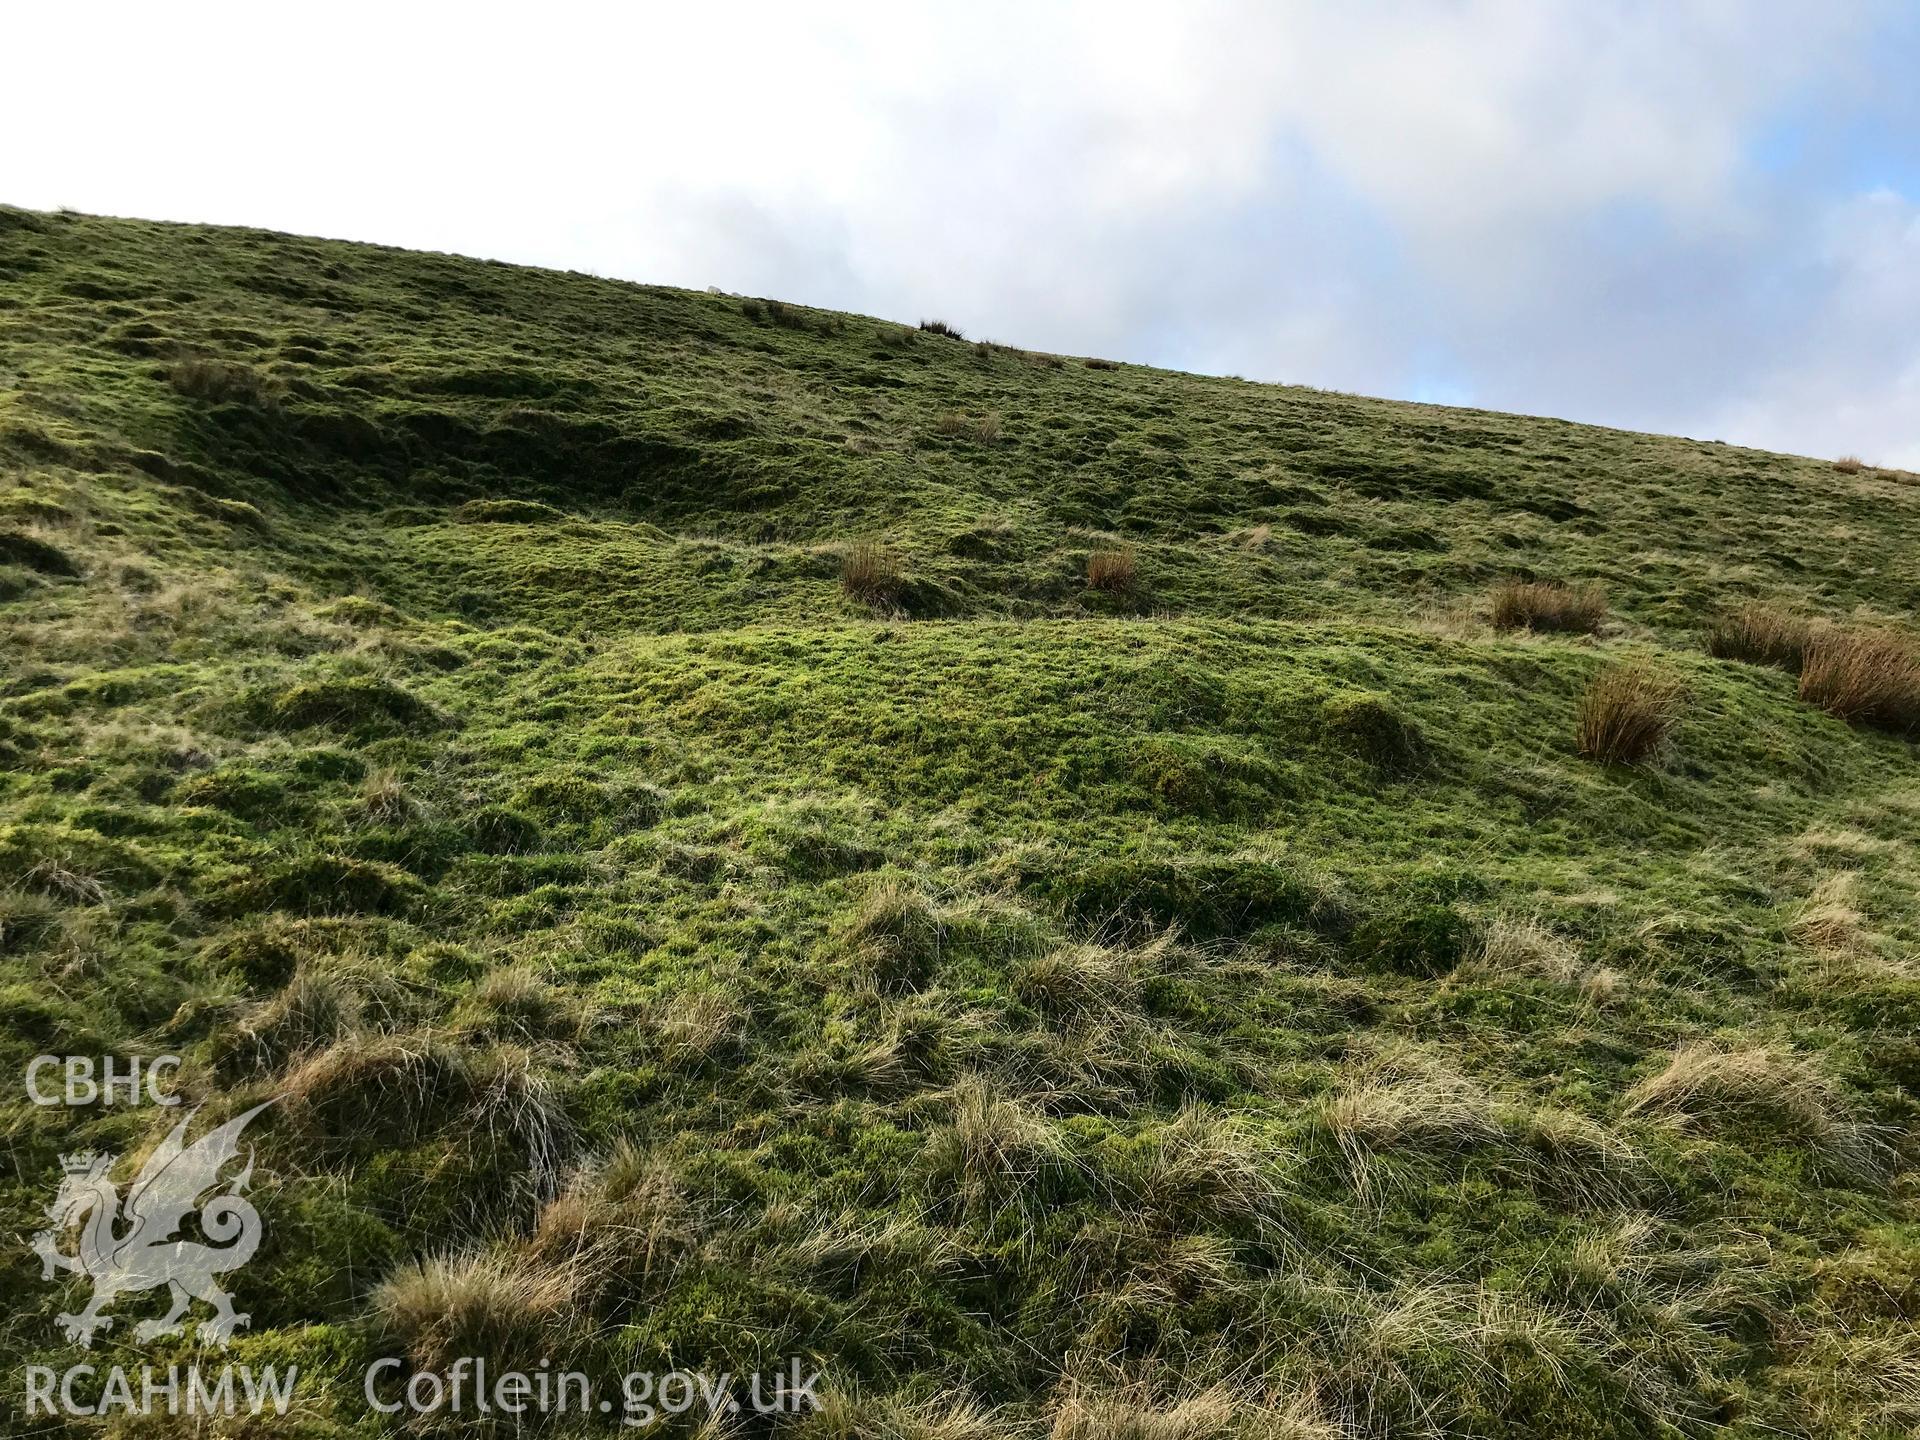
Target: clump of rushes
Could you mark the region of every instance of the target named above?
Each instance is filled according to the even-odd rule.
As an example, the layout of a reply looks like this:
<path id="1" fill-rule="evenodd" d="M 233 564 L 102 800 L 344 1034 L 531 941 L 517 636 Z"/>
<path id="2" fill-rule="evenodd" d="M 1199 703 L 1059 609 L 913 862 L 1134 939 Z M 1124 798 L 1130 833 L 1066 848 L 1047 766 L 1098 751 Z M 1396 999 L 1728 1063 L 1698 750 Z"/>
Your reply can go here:
<path id="1" fill-rule="evenodd" d="M 1065 1143 L 1044 1116 L 1021 1100 L 1003 1094 L 981 1076 L 968 1076 L 953 1087 L 951 1124 L 933 1132 L 926 1151 L 934 1175 L 944 1184 L 954 1184 L 969 1202 L 1006 1194 L 1030 1184 L 1042 1167 L 1064 1153 Z"/>
<path id="2" fill-rule="evenodd" d="M 1091 551 L 1087 558 L 1086 572 L 1088 588 L 1114 594 L 1130 594 L 1136 590 L 1138 582 L 1137 564 L 1134 554 L 1130 550 L 1118 548 L 1104 548 Z"/>
<path id="3" fill-rule="evenodd" d="M 456 1013 L 467 1031 L 529 1041 L 573 1035 L 580 1027 L 580 1018 L 565 996 L 530 967 L 515 965 L 494 969 L 477 981 Z"/>
<path id="4" fill-rule="evenodd" d="M 1763 602 L 1747 602 L 1722 612 L 1710 626 L 1706 639 L 1707 652 L 1715 657 L 1775 667 L 1797 674 L 1802 670 L 1807 649 L 1813 634 L 1813 621 Z"/>
<path id="5" fill-rule="evenodd" d="M 1596 631 L 1609 612 L 1605 590 L 1597 584 L 1570 586 L 1557 582 L 1509 581 L 1495 588 L 1492 598 L 1492 621 L 1496 628 L 1589 633 Z"/>
<path id="6" fill-rule="evenodd" d="M 851 951 L 881 988 L 894 991 L 915 989 L 930 979 L 937 966 L 946 928 L 929 897 L 896 875 L 883 875 L 871 882 L 861 902 L 843 928 L 843 937 Z"/>
<path id="7" fill-rule="evenodd" d="M 997 442 L 1001 434 L 1000 422 L 996 416 L 971 417 L 957 412 L 950 412 L 940 416 L 935 427 L 938 434 L 950 438 L 969 439 L 982 444 L 989 444 Z"/>
<path id="8" fill-rule="evenodd" d="M 890 601 L 897 596 L 901 583 L 901 569 L 897 557 L 883 545 L 870 541 L 858 541 L 848 546 L 843 556 L 841 572 L 842 586 L 848 595 L 870 603 Z"/>
<path id="9" fill-rule="evenodd" d="M 430 1257 L 396 1271 L 373 1292 L 373 1308 L 391 1334 L 401 1340 L 414 1364 L 426 1369 L 442 1369 L 459 1356 L 485 1356 L 499 1362 L 524 1362 L 541 1348 L 545 1331 L 563 1311 L 569 1296 L 571 1278 L 567 1270 L 489 1254 Z"/>
<path id="10" fill-rule="evenodd" d="M 1724 1049 L 1699 1043 L 1676 1051 L 1663 1070 L 1640 1083 L 1629 1095 L 1628 1111 L 1666 1114 L 1718 1132 L 1745 1124 L 1801 1145 L 1817 1167 L 1857 1182 L 1874 1184 L 1882 1180 L 1893 1155 L 1879 1133 L 1856 1117 L 1852 1104 L 1830 1080 L 1806 1060 L 1766 1048 Z"/>
<path id="11" fill-rule="evenodd" d="M 1062 946 L 1018 965 L 1011 976 L 1014 992 L 1024 1002 L 1046 1014 L 1069 1023 L 1082 1022 L 1112 1023 L 1133 1009 L 1140 989 L 1135 958 L 1128 952 L 1090 942 Z"/>
<path id="12" fill-rule="evenodd" d="M 407 790 L 397 772 L 389 768 L 382 768 L 371 773 L 363 785 L 362 804 L 366 817 L 375 823 L 401 824 L 416 818 L 420 812 L 420 806 Z"/>
<path id="13" fill-rule="evenodd" d="M 1920 728 L 1920 650 L 1910 638 L 1888 630 L 1823 627 L 1812 635 L 1806 648 L 1799 689 L 1800 698 L 1851 723 L 1872 726 L 1905 735 Z"/>
<path id="14" fill-rule="evenodd" d="M 1237 1434 L 1286 1435 L 1296 1433 L 1273 1424 L 1270 1416 L 1257 1417 L 1261 1424 L 1247 1425 L 1253 1413 L 1223 1385 L 1161 1404 L 1150 1393 L 1138 1388 L 1103 1393 L 1075 1388 L 1068 1392 L 1053 1411 L 1049 1440 L 1210 1440 Z"/>
<path id="15" fill-rule="evenodd" d="M 170 383 L 180 394 L 212 403 L 237 403 L 265 410 L 277 409 L 284 388 L 278 381 L 246 364 L 207 357 L 191 357 L 177 362 L 169 373 Z"/>
<path id="16" fill-rule="evenodd" d="M 957 340 L 964 340 L 965 336 L 959 328 L 939 319 L 923 319 L 919 325 L 921 331 Z"/>
<path id="17" fill-rule="evenodd" d="M 1676 721 L 1685 692 L 1683 684 L 1642 661 L 1610 666 L 1596 677 L 1581 700 L 1576 739 L 1580 754 L 1606 764 L 1627 765 L 1643 763 L 1655 756 L 1666 741 Z"/>

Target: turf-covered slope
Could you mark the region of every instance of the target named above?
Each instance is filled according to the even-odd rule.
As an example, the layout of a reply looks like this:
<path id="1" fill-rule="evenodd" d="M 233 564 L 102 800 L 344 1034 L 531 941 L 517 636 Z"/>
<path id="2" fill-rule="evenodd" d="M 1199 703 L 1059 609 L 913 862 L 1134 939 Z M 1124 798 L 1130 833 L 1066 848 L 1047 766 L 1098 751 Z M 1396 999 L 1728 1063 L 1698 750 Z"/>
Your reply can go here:
<path id="1" fill-rule="evenodd" d="M 229 1356 L 302 1366 L 299 1428 L 314 1434 L 388 1434 L 360 1396 L 373 1357 L 747 1373 L 802 1355 L 829 1375 L 830 1410 L 783 1433 L 824 1436 L 1903 1435 L 1920 1422 L 1920 1246 L 1910 1140 L 1920 1073 L 1920 760 L 1911 741 L 1804 705 L 1783 671 L 1708 657 L 1700 633 L 1720 606 L 1753 598 L 1838 621 L 1909 624 L 1920 583 L 1920 482 L 1729 447 L 1055 358 L 794 307 L 283 236 L 0 211 L 0 1058 L 14 1075 L 34 1053 L 179 1053 L 208 1119 L 279 1097 L 252 1134 L 264 1249 L 232 1282 L 251 1319 Z M 0 1329 L 8 1369 L 84 1359 L 54 1323 L 84 1292 L 42 1281 L 26 1247 L 70 1149 L 138 1150 L 166 1128 L 153 1110 L 37 1110 L 9 1093 L 0 1230 L 20 1235 Z M 1625 658 L 1684 682 L 1681 722 L 1651 764 L 1600 766 L 1574 744 L 1586 685 Z M 1511 635 L 1486 625 L 1488 590 L 1511 576 L 1605 584 L 1613 614 L 1593 637 Z M 100 1345 L 124 1362 L 188 1358 L 190 1339 L 131 1340 L 156 1305 L 130 1299 Z M 842 564 L 865 541 L 896 559 L 870 599 L 847 593 Z M 1090 550 L 1125 550 L 1138 579 L 1115 593 L 1085 583 Z"/>

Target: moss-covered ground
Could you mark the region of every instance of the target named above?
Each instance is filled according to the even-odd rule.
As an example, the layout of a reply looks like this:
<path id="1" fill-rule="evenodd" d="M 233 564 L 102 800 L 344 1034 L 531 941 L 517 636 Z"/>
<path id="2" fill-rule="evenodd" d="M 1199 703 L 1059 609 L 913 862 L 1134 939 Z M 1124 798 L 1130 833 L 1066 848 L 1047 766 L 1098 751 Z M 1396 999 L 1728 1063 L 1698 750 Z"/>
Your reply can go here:
<path id="1" fill-rule="evenodd" d="M 181 1087 L 214 1118 L 278 1097 L 251 1132 L 263 1250 L 231 1283 L 250 1319 L 227 1358 L 302 1367 L 299 1413 L 257 1434 L 385 1435 L 359 1383 L 373 1356 L 542 1358 L 595 1371 L 821 1367 L 833 1404 L 781 1433 L 824 1436 L 1907 1436 L 1920 1426 L 1920 1193 L 1911 1168 L 1920 1079 L 1920 750 L 1800 703 L 1791 674 L 1707 656 L 1700 635 L 1720 608 L 1754 598 L 1827 619 L 1910 626 L 1920 588 L 1920 479 L 1721 445 L 1050 357 L 799 307 L 278 235 L 0 211 L 0 1070 L 42 1054 L 185 1055 Z M 0 1316 L 5 1367 L 186 1359 L 192 1338 L 134 1342 L 149 1295 L 82 1353 L 54 1323 L 86 1290 L 41 1280 L 28 1246 L 70 1150 L 139 1152 L 175 1118 L 151 1108 L 38 1108 L 6 1082 L 0 1232 L 16 1235 Z M 1684 682 L 1684 712 L 1652 764 L 1602 767 L 1576 753 L 1575 714 L 1593 676 L 1630 658 Z M 1510 578 L 1604 585 L 1611 613 L 1595 636 L 1495 632 L 1487 592 Z M 879 588 L 848 594 L 842 557 L 864 542 L 897 567 Z M 1089 587 L 1092 550 L 1132 556 L 1131 586 Z"/>

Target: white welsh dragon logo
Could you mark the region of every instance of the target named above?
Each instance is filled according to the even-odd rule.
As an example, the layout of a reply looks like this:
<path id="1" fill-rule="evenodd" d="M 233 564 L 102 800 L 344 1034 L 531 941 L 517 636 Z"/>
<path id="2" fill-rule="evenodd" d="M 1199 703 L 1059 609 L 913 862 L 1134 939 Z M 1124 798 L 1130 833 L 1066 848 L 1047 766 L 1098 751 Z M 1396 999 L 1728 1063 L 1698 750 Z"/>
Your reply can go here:
<path id="1" fill-rule="evenodd" d="M 82 1273 L 94 1283 L 94 1293 L 84 1310 L 56 1317 L 68 1339 L 89 1348 L 95 1333 L 115 1323 L 103 1311 L 122 1295 L 167 1286 L 172 1302 L 164 1317 L 140 1322 L 133 1331 L 139 1342 L 181 1333 L 182 1318 L 195 1298 L 211 1304 L 217 1313 L 197 1326 L 199 1339 L 223 1346 L 251 1317 L 235 1311 L 230 1296 L 215 1283 L 215 1276 L 238 1268 L 254 1254 L 261 1234 L 258 1212 L 241 1194 L 252 1177 L 252 1149 L 241 1172 L 223 1181 L 220 1172 L 238 1155 L 241 1131 L 271 1100 L 208 1132 L 189 1146 L 183 1138 L 198 1109 L 183 1118 L 146 1161 L 127 1192 L 123 1216 L 120 1194 L 108 1175 L 116 1155 L 62 1155 L 63 1180 L 55 1199 L 45 1211 L 53 1227 L 34 1236 L 33 1247 L 42 1260 L 44 1278 L 52 1279 L 57 1269 Z M 81 1226 L 74 1255 L 59 1252 L 56 1239 L 76 1223 Z M 199 1230 L 211 1244 L 180 1237 L 181 1227 L 197 1210 Z"/>

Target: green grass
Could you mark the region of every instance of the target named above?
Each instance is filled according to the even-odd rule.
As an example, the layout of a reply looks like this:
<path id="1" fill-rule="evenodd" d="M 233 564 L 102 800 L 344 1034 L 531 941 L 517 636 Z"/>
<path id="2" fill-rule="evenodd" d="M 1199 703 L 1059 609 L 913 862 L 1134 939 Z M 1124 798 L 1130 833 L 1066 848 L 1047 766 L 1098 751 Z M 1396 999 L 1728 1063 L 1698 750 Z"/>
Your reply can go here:
<path id="1" fill-rule="evenodd" d="M 772 1370 L 796 1353 L 825 1368 L 836 1399 L 804 1434 L 1906 1435 L 1918 1422 L 1920 1222 L 1910 1167 L 1920 1068 L 1920 751 L 1800 701 L 1792 674 L 1707 653 L 1712 627 L 1748 601 L 1816 619 L 1911 627 L 1920 480 L 1725 446 L 1050 357 L 807 308 L 261 233 L 0 212 L 0 1069 L 42 1052 L 185 1054 L 184 1084 L 215 1114 L 283 1096 L 254 1129 L 264 1249 L 232 1284 L 253 1321 L 234 1358 L 299 1362 L 313 1434 L 388 1434 L 358 1397 L 370 1357 L 537 1352 L 586 1369 Z M 67 1149 L 133 1149 L 165 1127 L 152 1110 L 43 1111 L 9 1097 L 0 1229 L 30 1235 Z M 1646 764 L 1604 767 L 1577 750 L 1582 695 L 1611 666 L 1651 664 L 1685 689 L 1672 734 Z M 1508 581 L 1606 586 L 1597 634 L 1496 631 L 1491 595 Z M 73 1364 L 51 1318 L 79 1293 L 35 1279 L 23 1250 L 0 1323 L 9 1362 Z M 850 553 L 886 561 L 879 600 L 844 578 Z M 1089 585 L 1093 554 L 1129 557 L 1127 585 Z"/>

